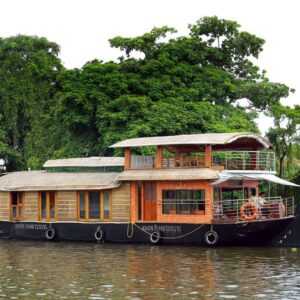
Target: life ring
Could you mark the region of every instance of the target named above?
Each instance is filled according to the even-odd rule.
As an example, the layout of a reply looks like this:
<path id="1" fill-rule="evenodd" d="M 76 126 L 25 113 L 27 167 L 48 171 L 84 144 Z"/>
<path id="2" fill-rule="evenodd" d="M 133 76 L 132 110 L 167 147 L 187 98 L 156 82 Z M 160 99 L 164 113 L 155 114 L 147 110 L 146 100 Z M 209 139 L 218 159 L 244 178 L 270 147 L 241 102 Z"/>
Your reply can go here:
<path id="1" fill-rule="evenodd" d="M 104 237 L 104 232 L 99 228 L 95 231 L 94 236 L 97 242 L 98 241 L 102 241 Z"/>
<path id="2" fill-rule="evenodd" d="M 240 214 L 243 220 L 248 221 L 256 220 L 258 216 L 257 208 L 254 204 L 249 202 L 245 202 L 241 207 L 240 210 Z M 250 210 L 251 214 L 249 215 L 245 213 L 245 212 L 246 208 L 249 213 Z"/>
<path id="3" fill-rule="evenodd" d="M 56 231 L 53 227 L 49 227 L 49 229 L 48 227 L 45 233 L 45 236 L 47 240 L 52 240 L 54 239 L 56 234 Z"/>
<path id="4" fill-rule="evenodd" d="M 212 230 L 211 230 L 205 233 L 205 242 L 210 246 L 215 246 L 213 245 L 217 244 L 218 240 L 219 240 L 219 236 L 217 232 Z"/>
<path id="5" fill-rule="evenodd" d="M 159 231 L 154 231 L 149 235 L 149 239 L 152 244 L 156 244 L 160 241 L 161 235 Z"/>

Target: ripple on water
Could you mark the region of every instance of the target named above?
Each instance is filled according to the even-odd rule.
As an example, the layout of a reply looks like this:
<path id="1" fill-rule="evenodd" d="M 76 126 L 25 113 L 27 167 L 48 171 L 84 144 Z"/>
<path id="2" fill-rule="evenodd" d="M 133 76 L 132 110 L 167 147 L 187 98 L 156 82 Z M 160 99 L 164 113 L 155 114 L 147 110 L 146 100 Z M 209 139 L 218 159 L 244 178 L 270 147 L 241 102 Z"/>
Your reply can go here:
<path id="1" fill-rule="evenodd" d="M 147 245 L 132 245 L 64 243 L 47 243 L 23 241 L 0 241 L 0 299 L 9 299 L 13 297 L 33 299 L 70 299 L 75 300 L 88 299 L 92 300 L 107 299 L 129 299 L 133 300 L 146 299 L 207 299 L 247 299 L 250 293 L 258 298 L 273 299 L 291 298 L 300 299 L 299 281 L 300 277 L 300 256 L 292 255 L 290 251 L 276 248 L 227 248 L 207 249 L 196 247 L 158 247 L 154 250 Z M 11 255 L 19 252 L 25 255 Z"/>

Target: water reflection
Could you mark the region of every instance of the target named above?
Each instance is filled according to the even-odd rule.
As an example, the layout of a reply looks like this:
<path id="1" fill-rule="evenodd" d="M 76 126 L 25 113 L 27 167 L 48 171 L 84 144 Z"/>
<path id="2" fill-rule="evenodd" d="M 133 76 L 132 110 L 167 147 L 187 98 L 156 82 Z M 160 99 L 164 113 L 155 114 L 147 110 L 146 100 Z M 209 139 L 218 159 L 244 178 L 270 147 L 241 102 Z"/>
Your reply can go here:
<path id="1" fill-rule="evenodd" d="M 249 298 L 280 299 L 300 299 L 300 253 L 292 253 L 291 249 L 265 248 L 222 248 L 212 249 L 193 247 L 153 247 L 146 245 L 85 244 L 75 243 L 54 243 L 2 240 L 0 244 L 0 299 L 136 299 L 245 299 Z"/>

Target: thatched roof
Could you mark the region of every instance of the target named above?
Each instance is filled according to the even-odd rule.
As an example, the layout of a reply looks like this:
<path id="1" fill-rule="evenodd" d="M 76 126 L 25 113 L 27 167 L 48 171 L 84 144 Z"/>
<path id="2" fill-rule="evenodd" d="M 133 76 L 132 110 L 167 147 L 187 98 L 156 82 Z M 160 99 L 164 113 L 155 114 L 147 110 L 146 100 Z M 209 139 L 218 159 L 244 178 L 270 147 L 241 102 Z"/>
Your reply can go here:
<path id="1" fill-rule="evenodd" d="M 158 169 L 136 170 L 126 170 L 119 174 L 117 180 L 121 181 L 140 180 L 197 180 L 213 180 L 219 178 L 218 171 L 206 168 L 198 169 L 200 168 L 191 169 L 176 168 L 172 169 Z"/>
<path id="2" fill-rule="evenodd" d="M 42 166 L 46 168 L 55 167 L 96 167 L 117 166 L 124 166 L 124 158 L 122 157 L 85 157 L 83 158 L 75 158 L 61 159 L 49 160 Z"/>
<path id="3" fill-rule="evenodd" d="M 147 137 L 128 139 L 115 144 L 109 147 L 113 148 L 136 147 L 148 146 L 167 145 L 222 145 L 229 144 L 239 139 L 245 138 L 254 140 L 260 144 L 265 148 L 273 147 L 270 142 L 264 138 L 256 134 L 247 132 L 241 133 L 218 133 L 196 134 L 187 135 L 167 136 Z"/>
<path id="4" fill-rule="evenodd" d="M 29 191 L 52 190 L 91 190 L 95 189 L 99 190 L 104 189 L 109 189 L 118 187 L 119 183 L 115 178 L 121 173 L 72 173 L 37 171 L 25 171 L 23 172 L 14 172 L 0 177 L 0 191 Z"/>

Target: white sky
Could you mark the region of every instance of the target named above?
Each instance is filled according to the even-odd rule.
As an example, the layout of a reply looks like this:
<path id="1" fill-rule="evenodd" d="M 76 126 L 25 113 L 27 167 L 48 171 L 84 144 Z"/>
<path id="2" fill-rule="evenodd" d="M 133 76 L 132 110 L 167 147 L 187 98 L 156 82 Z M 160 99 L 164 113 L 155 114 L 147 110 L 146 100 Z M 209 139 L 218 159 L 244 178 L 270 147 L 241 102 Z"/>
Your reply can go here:
<path id="1" fill-rule="evenodd" d="M 108 39 L 117 35 L 126 36 L 134 36 L 142 34 L 155 27 L 166 25 L 174 27 L 183 35 L 187 33 L 187 25 L 194 22 L 201 17 L 216 15 L 220 18 L 235 20 L 241 25 L 241 29 L 257 35 L 267 40 L 258 63 L 260 67 L 267 70 L 267 74 L 271 81 L 284 83 L 291 87 L 296 89 L 296 93 L 282 103 L 286 105 L 300 104 L 300 77 L 298 73 L 300 69 L 300 40 L 299 36 L 300 22 L 299 12 L 300 0 L 287 0 L 283 1 L 273 0 L 177 0 L 83 0 L 0 0 L 0 37 L 5 37 L 20 34 L 43 36 L 61 45 L 61 58 L 65 66 L 69 68 L 80 67 L 88 61 L 96 58 L 104 60 L 115 60 L 119 55 L 118 50 L 109 48 Z M 260 131 L 264 132 L 271 126 L 272 122 L 264 117 L 260 117 L 259 122 Z"/>

